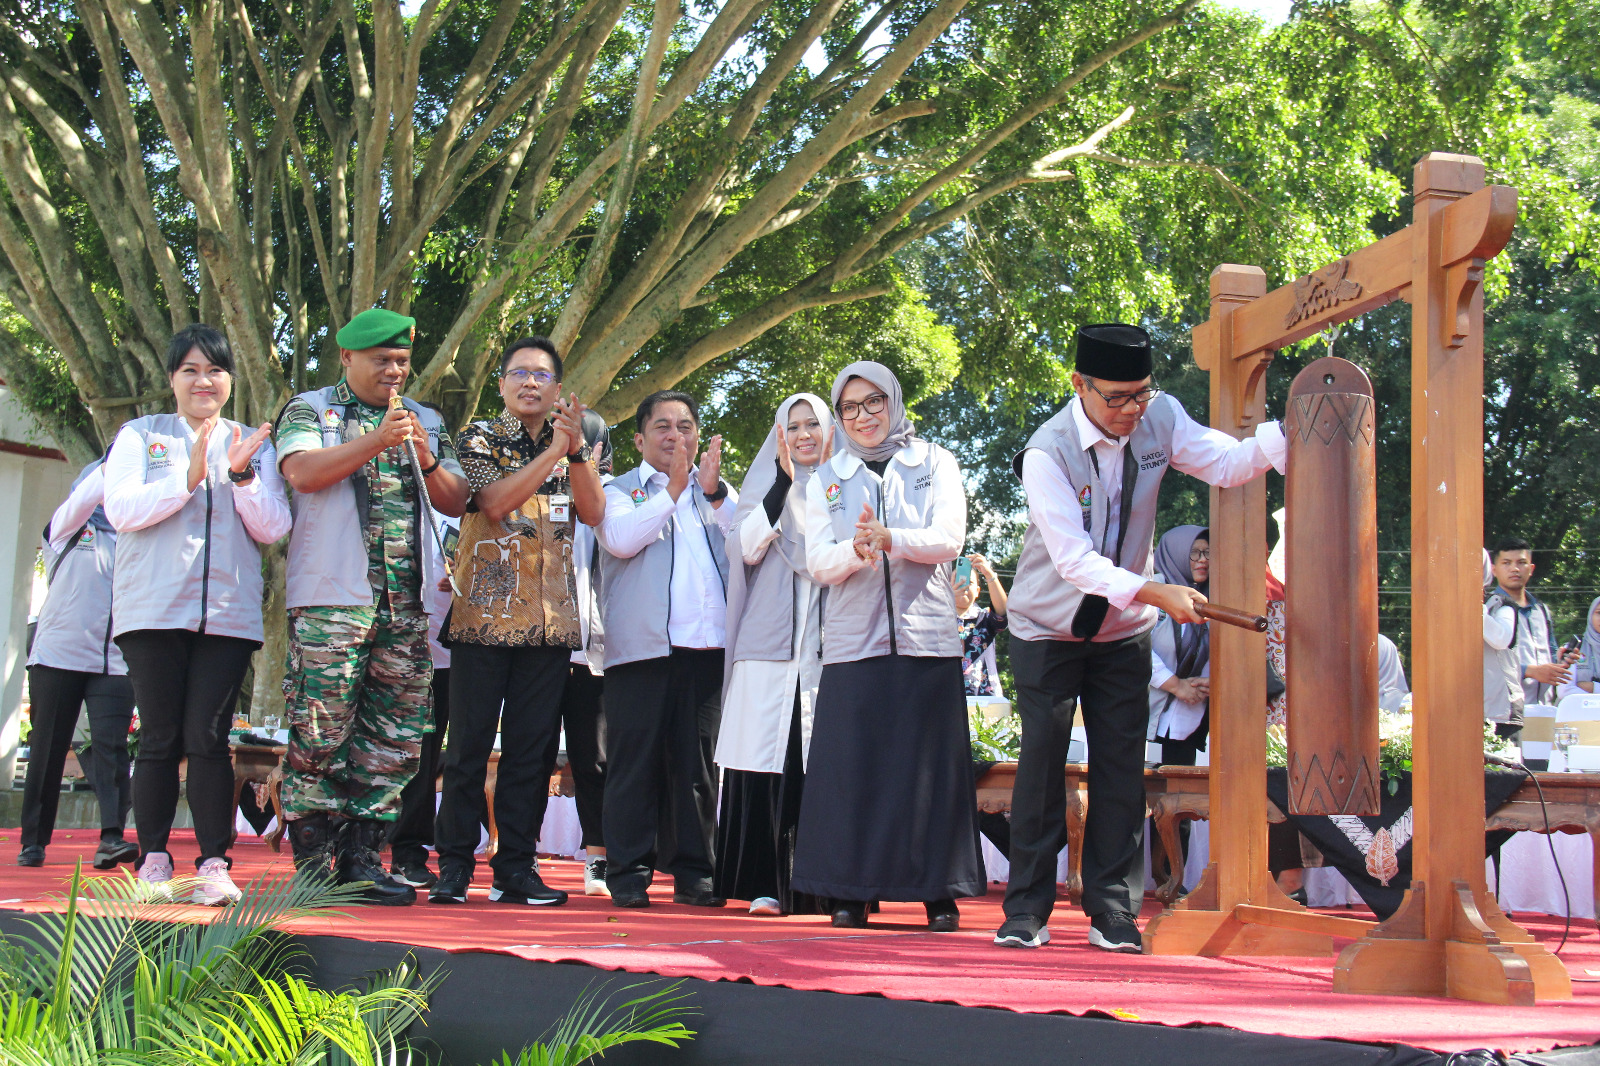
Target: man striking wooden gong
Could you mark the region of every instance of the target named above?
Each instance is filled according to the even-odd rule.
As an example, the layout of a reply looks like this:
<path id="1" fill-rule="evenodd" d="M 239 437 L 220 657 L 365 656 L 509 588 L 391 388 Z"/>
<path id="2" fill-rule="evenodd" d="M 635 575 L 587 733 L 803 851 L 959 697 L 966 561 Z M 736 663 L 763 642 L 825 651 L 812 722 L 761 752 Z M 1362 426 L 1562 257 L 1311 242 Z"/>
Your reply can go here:
<path id="1" fill-rule="evenodd" d="M 1241 437 L 1264 417 L 1264 373 L 1276 350 L 1401 297 L 1412 303 L 1412 550 L 1414 729 L 1413 882 L 1398 913 L 1381 924 L 1308 912 L 1285 897 L 1267 872 L 1263 657 L 1262 638 L 1246 630 L 1221 626 L 1212 635 L 1211 861 L 1201 885 L 1150 923 L 1144 934 L 1147 953 L 1208 955 L 1331 953 L 1331 935 L 1360 937 L 1342 952 L 1335 969 L 1336 991 L 1428 995 L 1524 1005 L 1572 996 L 1563 964 L 1503 915 L 1485 885 L 1482 826 L 1475 814 L 1484 808 L 1481 717 L 1480 546 L 1482 527 L 1483 393 L 1483 262 L 1502 251 L 1515 224 L 1516 190 L 1484 186 L 1484 164 L 1472 157 L 1433 152 L 1414 171 L 1414 221 L 1409 227 L 1269 294 L 1260 268 L 1223 264 L 1211 276 L 1211 318 L 1194 329 L 1195 361 L 1211 374 L 1211 422 Z M 1223 603 L 1250 606 L 1265 602 L 1265 488 L 1260 482 L 1211 491 L 1212 595 Z M 1368 610 L 1345 597 L 1323 606 L 1330 613 Z"/>

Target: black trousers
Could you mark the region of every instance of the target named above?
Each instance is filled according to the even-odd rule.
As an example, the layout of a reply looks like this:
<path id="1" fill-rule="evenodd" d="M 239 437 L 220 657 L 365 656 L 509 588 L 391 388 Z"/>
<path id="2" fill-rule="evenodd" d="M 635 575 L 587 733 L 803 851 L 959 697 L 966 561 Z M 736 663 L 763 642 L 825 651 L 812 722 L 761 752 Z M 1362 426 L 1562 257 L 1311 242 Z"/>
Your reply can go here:
<path id="1" fill-rule="evenodd" d="M 22 847 L 50 844 L 57 815 L 64 764 L 82 707 L 87 707 L 91 740 L 88 756 L 82 764 L 99 803 L 101 833 L 122 833 L 131 800 L 127 739 L 134 703 L 133 686 L 127 677 L 61 669 L 43 665 L 28 666 L 32 727 L 29 764 L 24 788 L 21 833 Z"/>
<path id="2" fill-rule="evenodd" d="M 200 852 L 197 862 L 224 856 L 231 842 L 234 817 L 234 778 L 228 734 L 244 675 L 259 644 L 251 640 L 179 630 L 142 630 L 125 633 L 115 638 L 127 664 L 141 718 L 139 750 L 135 765 L 133 796 L 141 863 L 151 852 L 166 852 L 179 796 L 178 764 L 187 757 L 187 794 Z"/>
<path id="3" fill-rule="evenodd" d="M 672 873 L 677 890 L 699 894 L 711 889 L 714 872 L 714 838 L 717 800 L 714 748 L 720 721 L 724 650 L 672 648 L 669 656 L 607 668 L 603 698 L 606 725 L 607 759 L 603 820 L 607 859 L 607 882 L 613 893 L 643 891 L 650 885 L 655 868 Z"/>
<path id="4" fill-rule="evenodd" d="M 443 782 L 434 832 L 441 868 L 471 872 L 475 865 L 474 855 L 487 814 L 484 792 L 488 764 L 498 726 L 502 743 L 493 800 L 499 847 L 490 862 L 496 877 L 509 877 L 533 867 L 537 842 L 548 801 L 549 782 L 554 763 L 551 751 L 559 726 L 560 707 L 571 650 L 557 647 L 502 647 L 456 642 L 452 647 L 449 739 L 442 756 Z"/>
<path id="5" fill-rule="evenodd" d="M 391 853 L 394 864 L 426 862 L 428 848 L 433 845 L 439 767 L 441 748 L 450 719 L 450 671 L 448 667 L 434 670 L 431 687 L 434 725 L 433 731 L 424 735 L 421 742 L 418 774 L 401 790 L 400 811 L 390 831 Z"/>
<path id="6" fill-rule="evenodd" d="M 568 762 L 573 774 L 575 799 L 582 835 L 582 845 L 587 848 L 604 846 L 603 817 L 606 767 L 604 710 L 602 703 L 603 679 L 591 673 L 587 665 L 574 663 L 570 665 L 560 709 L 562 727 L 565 733 Z M 559 734 L 551 740 L 550 763 L 554 765 L 559 749 Z"/>
<path id="7" fill-rule="evenodd" d="M 1151 669 L 1150 634 L 1102 643 L 1012 639 L 1010 651 L 1022 728 L 1021 750 L 1014 789 L 1011 826 L 1011 869 L 1004 907 L 1007 916 L 1029 914 L 1047 920 L 1054 906 L 1057 853 L 1065 841 L 1065 766 L 1073 699 L 1081 706 L 1088 739 L 1088 805 L 1082 861 L 1083 911 L 1091 916 L 1115 910 L 1137 915 L 1143 900 L 1144 754 Z"/>

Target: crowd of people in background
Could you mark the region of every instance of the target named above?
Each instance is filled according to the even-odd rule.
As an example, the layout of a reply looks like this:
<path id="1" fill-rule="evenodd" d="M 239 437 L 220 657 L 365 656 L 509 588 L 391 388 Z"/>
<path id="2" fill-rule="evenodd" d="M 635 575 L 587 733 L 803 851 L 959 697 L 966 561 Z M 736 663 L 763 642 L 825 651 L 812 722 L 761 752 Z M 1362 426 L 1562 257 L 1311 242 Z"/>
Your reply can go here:
<path id="1" fill-rule="evenodd" d="M 1108 951 L 1141 950 L 1146 760 L 1192 766 L 1207 747 L 1211 632 L 1202 616 L 1214 548 L 1207 528 L 1186 524 L 1157 535 L 1157 493 L 1169 468 L 1227 487 L 1284 467 L 1287 442 L 1275 421 L 1241 441 L 1197 423 L 1153 382 L 1149 335 L 1131 324 L 1082 327 L 1070 401 L 1032 435 L 1012 466 L 1026 491 L 1029 519 L 1010 593 L 986 557 L 964 554 L 968 505 L 955 456 L 915 433 L 895 373 L 874 361 L 845 366 L 827 397 L 802 391 L 786 398 L 737 490 L 723 477 L 721 437 L 704 433 L 694 398 L 672 390 L 646 396 L 632 420 L 639 466 L 613 474 L 610 430 L 562 386 L 563 358 L 546 337 L 508 343 L 499 366 L 500 413 L 450 434 L 439 409 L 404 398 L 415 321 L 373 309 L 337 331 L 341 379 L 292 398 L 273 424 L 250 428 L 221 417 L 233 380 L 232 352 L 220 331 L 193 325 L 174 337 L 166 360 L 177 410 L 127 422 L 103 460 L 87 467 L 47 529 L 49 593 L 29 655 L 34 727 L 19 864 L 42 865 L 80 707 L 88 707 L 92 757 L 84 762 L 102 812 L 98 869 L 131 862 L 151 899 L 172 899 L 175 871 L 169 847 L 183 759 L 198 851 L 191 902 L 218 906 L 240 898 L 229 872 L 235 798 L 228 737 L 244 676 L 263 638 L 261 548 L 288 535 L 286 721 L 281 807 L 299 875 L 355 885 L 376 905 L 465 904 L 475 883 L 491 764 L 496 835 L 486 898 L 505 905 L 560 906 L 568 896 L 541 879 L 537 844 L 560 751 L 572 769 L 585 857 L 584 891 L 622 908 L 648 908 L 655 878 L 671 878 L 674 903 L 713 908 L 738 899 L 755 915 L 826 913 L 837 927 L 863 927 L 879 901 L 923 902 L 930 930 L 959 929 L 958 899 L 984 894 L 967 704 L 1002 696 L 996 642 L 1004 630 L 1022 739 L 1009 826 L 998 827 L 1012 866 L 997 945 L 1028 948 L 1047 943 L 1065 824 L 1064 764 L 1076 720 L 1091 750 L 1082 868 L 1089 943 Z M 1600 651 L 1600 599 L 1591 606 L 1581 646 L 1558 649 L 1548 610 L 1526 588 L 1534 569 L 1527 543 L 1510 539 L 1485 556 L 1485 716 L 1513 737 L 1525 706 L 1564 688 L 1593 692 Z M 1383 707 L 1397 710 L 1407 691 L 1397 649 L 1385 637 L 1379 652 Z M 1281 714 L 1282 584 L 1269 570 L 1277 653 L 1268 663 L 1270 697 Z M 130 779 L 127 737 L 136 705 L 140 740 Z M 131 802 L 138 843 L 123 837 Z"/>

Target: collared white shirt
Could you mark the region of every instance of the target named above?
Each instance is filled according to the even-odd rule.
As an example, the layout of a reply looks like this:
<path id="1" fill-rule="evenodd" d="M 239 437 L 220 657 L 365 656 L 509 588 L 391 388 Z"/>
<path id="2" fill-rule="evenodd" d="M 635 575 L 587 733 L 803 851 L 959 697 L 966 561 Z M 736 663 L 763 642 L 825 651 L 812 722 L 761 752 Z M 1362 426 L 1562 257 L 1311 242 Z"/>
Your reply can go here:
<path id="1" fill-rule="evenodd" d="M 106 491 L 104 505 L 108 520 L 121 533 L 152 527 L 181 510 L 203 481 L 193 491 L 188 487 L 189 459 L 187 450 L 173 465 L 169 476 L 146 483 L 145 454 L 133 430 L 119 432 L 104 466 Z M 250 537 L 260 544 L 270 544 L 288 534 L 294 522 L 270 438 L 262 443 L 255 455 L 256 476 L 242 485 L 227 481 L 212 486 L 215 492 L 227 487 L 232 492 L 234 508 Z M 233 436 L 230 424 L 220 421 L 209 439 L 208 458 L 225 460 Z M 198 436 L 186 420 L 179 420 L 191 447 Z M 245 426 L 242 431 L 248 436 L 251 427 Z"/>
<path id="2" fill-rule="evenodd" d="M 1116 565 L 1097 551 L 1089 533 L 1085 531 L 1076 491 L 1058 464 L 1036 449 L 1029 449 L 1023 459 L 1022 480 L 1028 500 L 1030 520 L 1038 529 L 1059 576 L 1086 594 L 1105 596 L 1116 610 L 1126 609 L 1148 579 Z M 1192 420 L 1172 396 L 1162 393 L 1152 403 L 1170 403 L 1174 409 L 1171 467 L 1222 488 L 1245 484 L 1271 467 L 1284 471 L 1288 445 L 1278 421 L 1259 424 L 1253 437 L 1240 440 Z M 1107 436 L 1088 418 L 1080 398 L 1075 396 L 1069 404 L 1080 441 L 1095 452 L 1101 491 L 1105 493 L 1108 521 L 1106 547 L 1115 546 L 1120 528 L 1123 465 L 1128 439 Z"/>
<path id="3" fill-rule="evenodd" d="M 669 640 L 672 646 L 696 649 L 725 647 L 726 602 L 724 580 L 715 563 L 708 536 L 727 537 L 737 505 L 737 492 L 730 488 L 729 494 L 714 511 L 715 527 L 706 527 L 693 501 L 693 487 L 684 489 L 675 504 L 665 489 L 669 474 L 641 461 L 640 481 L 662 488 L 641 505 L 635 505 L 629 495 L 610 483 L 606 487 L 606 513 L 595 534 L 604 548 L 618 558 L 631 558 L 656 539 L 669 522 L 673 522 L 676 550 L 670 588 Z M 691 470 L 691 484 L 697 475 Z"/>

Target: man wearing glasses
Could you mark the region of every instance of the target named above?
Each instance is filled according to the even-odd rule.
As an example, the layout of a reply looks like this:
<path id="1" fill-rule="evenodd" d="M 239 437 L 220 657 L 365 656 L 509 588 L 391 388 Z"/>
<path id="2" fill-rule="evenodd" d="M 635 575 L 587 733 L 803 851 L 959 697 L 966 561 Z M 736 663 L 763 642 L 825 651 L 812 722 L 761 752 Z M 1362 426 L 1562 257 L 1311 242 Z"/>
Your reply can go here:
<path id="1" fill-rule="evenodd" d="M 1273 466 L 1283 469 L 1287 444 L 1277 422 L 1260 425 L 1254 437 L 1241 441 L 1192 421 L 1176 401 L 1153 387 L 1149 335 L 1136 325 L 1106 324 L 1079 328 L 1073 400 L 1035 432 L 1013 463 L 1027 493 L 1030 520 L 1010 598 L 1011 655 L 1023 732 L 1013 800 L 1011 872 L 1005 902 L 1006 919 L 995 939 L 1000 946 L 1037 947 L 1049 940 L 1047 921 L 1054 904 L 1057 854 L 1065 839 L 1065 785 L 1062 773 L 1075 703 L 1081 704 L 1089 747 L 1088 805 L 1082 862 L 1084 912 L 1092 919 L 1088 942 L 1104 950 L 1137 953 L 1143 945 L 1136 919 L 1143 899 L 1144 755 L 1151 673 L 1151 631 L 1160 610 L 1179 623 L 1203 624 L 1195 609 L 1206 598 L 1196 588 L 1151 580 L 1159 485 L 1169 466 L 1221 487 L 1241 485 Z"/>
<path id="2" fill-rule="evenodd" d="M 536 847 L 545 812 L 570 656 L 581 646 L 573 547 L 576 522 L 599 523 L 606 500 L 581 424 L 583 409 L 575 398 L 561 402 L 562 361 L 552 342 L 542 336 L 512 340 L 501 357 L 500 389 L 505 411 L 496 419 L 472 423 L 460 434 L 458 452 L 472 494 L 462 523 L 455 570 L 457 589 L 444 639 L 451 649 L 450 733 L 442 761 L 444 785 L 434 831 L 441 871 L 428 896 L 433 904 L 465 903 L 472 878 L 481 825 L 486 819 L 484 783 L 498 727 L 502 750 L 493 797 L 499 846 L 491 861 L 490 902 L 530 906 L 561 905 L 568 894 L 545 886 L 537 871 Z"/>

